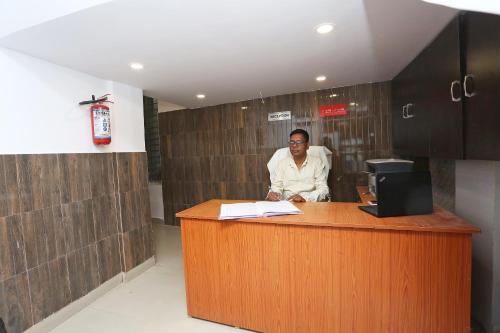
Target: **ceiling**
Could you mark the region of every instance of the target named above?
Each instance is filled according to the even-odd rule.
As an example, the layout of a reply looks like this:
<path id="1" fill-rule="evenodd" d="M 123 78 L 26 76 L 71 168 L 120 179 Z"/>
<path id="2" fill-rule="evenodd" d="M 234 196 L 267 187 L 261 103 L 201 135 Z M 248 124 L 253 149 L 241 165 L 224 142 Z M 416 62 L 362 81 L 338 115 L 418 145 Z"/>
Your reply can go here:
<path id="1" fill-rule="evenodd" d="M 455 14 L 455 10 L 415 0 L 257 0 L 248 1 L 227 0 L 115 0 L 70 14 L 11 34 L 0 39 L 0 45 L 14 50 L 105 79 L 126 83 L 143 89 L 147 95 L 192 108 L 250 99 L 295 92 L 306 91 L 370 82 L 390 80 L 428 44 Z M 313 27 L 324 22 L 332 22 L 336 28 L 327 35 L 318 35 Z M 127 64 L 136 61 L 145 65 L 142 71 L 132 71 Z M 323 82 L 316 82 L 317 75 L 324 75 L 328 78 Z M 206 95 L 205 100 L 197 100 L 195 95 L 201 93 Z"/>

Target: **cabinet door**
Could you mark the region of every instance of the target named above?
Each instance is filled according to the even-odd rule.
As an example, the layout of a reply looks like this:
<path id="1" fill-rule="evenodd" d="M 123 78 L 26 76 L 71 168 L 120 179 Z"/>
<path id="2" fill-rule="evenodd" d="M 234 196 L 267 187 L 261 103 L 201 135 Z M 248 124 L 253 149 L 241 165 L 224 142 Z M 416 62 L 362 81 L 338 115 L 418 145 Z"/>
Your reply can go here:
<path id="1" fill-rule="evenodd" d="M 463 79 L 465 98 L 465 157 L 471 159 L 500 160 L 500 16 L 478 13 L 467 13 L 464 17 L 465 66 L 466 77 Z"/>
<path id="2" fill-rule="evenodd" d="M 426 77 L 422 85 L 422 91 L 425 97 L 422 102 L 428 117 L 428 126 L 430 130 L 430 149 L 429 156 L 436 158 L 459 159 L 463 158 L 463 139 L 462 98 L 460 56 L 460 40 L 459 36 L 460 28 L 460 17 L 456 16 L 422 53 Z"/>
<path id="3" fill-rule="evenodd" d="M 405 118 L 406 114 L 403 114 L 403 108 L 407 103 L 406 93 L 407 89 L 406 88 L 408 77 L 407 73 L 404 71 L 391 81 L 392 99 L 391 107 L 392 109 L 392 117 L 393 149 L 394 153 L 401 155 L 406 155 L 408 152 L 408 130 L 407 125 L 408 123 Z"/>
<path id="4" fill-rule="evenodd" d="M 407 102 L 406 106 L 408 135 L 408 152 L 410 156 L 417 157 L 429 157 L 429 117 L 425 102 L 428 97 L 426 88 L 429 78 L 427 67 L 428 60 L 422 52 L 413 61 L 409 66 L 411 75 L 411 80 L 409 80 L 407 88 Z"/>

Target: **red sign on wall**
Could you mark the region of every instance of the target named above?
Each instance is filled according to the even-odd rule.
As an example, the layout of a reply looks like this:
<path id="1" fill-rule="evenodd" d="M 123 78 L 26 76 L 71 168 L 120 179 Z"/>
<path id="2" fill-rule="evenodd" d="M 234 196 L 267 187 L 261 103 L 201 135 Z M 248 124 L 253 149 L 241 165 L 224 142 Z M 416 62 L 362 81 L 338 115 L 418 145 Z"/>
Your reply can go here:
<path id="1" fill-rule="evenodd" d="M 331 105 L 320 105 L 319 109 L 320 111 L 320 117 L 328 117 L 343 116 L 347 114 L 348 105 L 346 104 L 335 104 Z"/>

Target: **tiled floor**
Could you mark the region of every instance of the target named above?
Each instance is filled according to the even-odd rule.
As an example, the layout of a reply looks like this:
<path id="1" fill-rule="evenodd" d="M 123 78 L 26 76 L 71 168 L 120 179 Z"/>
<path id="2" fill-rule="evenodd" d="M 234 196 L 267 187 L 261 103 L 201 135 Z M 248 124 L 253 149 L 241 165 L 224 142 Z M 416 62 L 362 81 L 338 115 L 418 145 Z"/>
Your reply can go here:
<path id="1" fill-rule="evenodd" d="M 157 264 L 147 271 L 131 281 L 120 285 L 96 301 L 52 331 L 52 333 L 126 333 L 173 332 L 177 333 L 190 332 L 210 333 L 223 332 L 250 332 L 244 330 L 188 317 L 186 313 L 184 282 L 181 251 L 180 228 L 160 225 L 154 223 L 154 231 L 156 243 Z"/>

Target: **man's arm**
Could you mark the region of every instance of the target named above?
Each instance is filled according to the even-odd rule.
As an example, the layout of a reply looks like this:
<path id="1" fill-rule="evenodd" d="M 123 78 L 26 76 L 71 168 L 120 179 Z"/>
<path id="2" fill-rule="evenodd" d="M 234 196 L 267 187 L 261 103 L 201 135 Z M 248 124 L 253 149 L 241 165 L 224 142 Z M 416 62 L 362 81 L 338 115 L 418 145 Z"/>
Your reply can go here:
<path id="1" fill-rule="evenodd" d="M 277 201 L 281 199 L 282 198 L 283 188 L 283 181 L 284 173 L 282 165 L 282 163 L 278 163 L 276 174 L 274 181 L 272 181 L 270 189 L 266 197 L 266 200 Z"/>
<path id="2" fill-rule="evenodd" d="M 315 186 L 315 190 L 308 193 L 304 193 L 300 195 L 307 201 L 311 201 L 314 202 L 322 200 L 328 195 L 329 189 L 327 183 L 327 177 L 328 173 L 324 171 L 326 167 L 320 160 L 320 162 L 314 171 Z"/>

